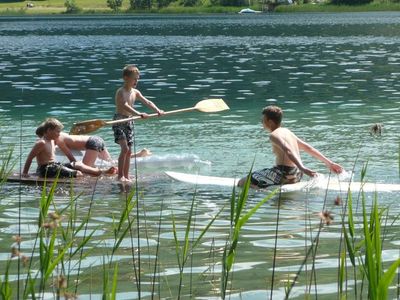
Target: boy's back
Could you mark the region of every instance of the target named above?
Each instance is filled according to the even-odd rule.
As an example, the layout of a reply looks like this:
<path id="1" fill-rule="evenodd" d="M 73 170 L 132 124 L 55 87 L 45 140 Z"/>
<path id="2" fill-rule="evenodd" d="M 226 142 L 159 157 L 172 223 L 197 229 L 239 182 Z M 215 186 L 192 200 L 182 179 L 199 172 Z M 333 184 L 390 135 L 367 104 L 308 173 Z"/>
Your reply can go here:
<path id="1" fill-rule="evenodd" d="M 272 149 L 276 157 L 276 165 L 280 165 L 291 166 L 296 167 L 295 163 L 291 160 L 282 148 L 282 144 L 286 146 L 288 150 L 298 157 L 301 162 L 300 153 L 298 143 L 298 138 L 293 132 L 288 129 L 283 127 L 279 127 L 270 133 L 270 140 L 272 144 Z"/>
<path id="2" fill-rule="evenodd" d="M 57 144 L 62 143 L 63 143 L 70 149 L 81 150 L 85 150 L 86 148 L 86 144 L 89 137 L 88 136 L 76 135 L 70 135 L 62 132 L 58 138 L 57 140 Z"/>

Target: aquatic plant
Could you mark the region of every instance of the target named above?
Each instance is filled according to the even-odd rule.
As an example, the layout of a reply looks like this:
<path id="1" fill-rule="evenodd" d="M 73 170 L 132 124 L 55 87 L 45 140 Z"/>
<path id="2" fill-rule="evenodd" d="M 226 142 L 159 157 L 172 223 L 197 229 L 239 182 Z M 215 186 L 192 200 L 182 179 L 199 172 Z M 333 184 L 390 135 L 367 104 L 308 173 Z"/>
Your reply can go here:
<path id="1" fill-rule="evenodd" d="M 196 222 L 198 195 L 197 189 L 191 197 L 191 203 L 185 211 L 185 216 L 180 218 L 172 211 L 172 222 L 173 244 L 164 244 L 160 242 L 161 231 L 165 226 L 162 205 L 157 211 L 156 222 L 152 222 L 157 240 L 154 263 L 138 265 L 137 256 L 144 256 L 143 248 L 133 245 L 133 239 L 139 238 L 139 228 L 142 233 L 150 227 L 142 218 L 149 220 L 144 203 L 140 202 L 140 224 L 134 224 L 138 219 L 138 197 L 137 188 L 124 195 L 118 210 L 112 214 L 112 220 L 107 232 L 112 238 L 110 247 L 96 247 L 103 242 L 93 238 L 98 225 L 89 230 L 88 224 L 92 219 L 94 200 L 94 193 L 90 198 L 90 202 L 85 204 L 85 214 L 80 213 L 81 194 L 75 195 L 72 183 L 67 202 L 60 205 L 57 199 L 57 182 L 49 186 L 46 183 L 38 200 L 37 228 L 30 253 L 23 253 L 19 246 L 25 236 L 14 236 L 14 242 L 0 278 L 0 297 L 7 299 L 19 298 L 23 299 L 44 297 L 50 293 L 56 298 L 64 297 L 73 299 L 85 290 L 88 281 L 94 280 L 98 284 L 89 293 L 98 292 L 103 298 L 112 299 L 118 298 L 118 289 L 126 290 L 126 283 L 120 279 L 127 273 L 117 261 L 119 253 L 126 250 L 121 247 L 123 240 L 130 234 L 132 243 L 130 247 L 133 269 L 131 277 L 136 284 L 128 286 L 129 290 L 138 291 L 138 298 L 150 296 L 155 299 L 165 297 L 165 293 L 174 298 L 196 297 L 196 281 L 191 279 L 194 273 L 192 268 L 199 252 L 195 251 L 217 220 L 225 221 L 225 215 L 221 216 L 224 211 L 228 212 L 229 225 L 224 225 L 223 231 L 230 232 L 224 246 L 220 248 L 214 246 L 214 239 L 209 250 L 209 271 L 216 277 L 211 281 L 220 283 L 219 289 L 214 286 L 211 289 L 225 299 L 237 287 L 233 279 L 237 256 L 241 253 L 239 245 L 244 225 L 250 220 L 260 207 L 273 197 L 277 198 L 278 206 L 275 224 L 275 246 L 273 250 L 273 264 L 267 276 L 271 281 L 270 298 L 276 290 L 273 283 L 280 282 L 275 261 L 277 257 L 278 242 L 281 237 L 279 233 L 281 206 L 279 189 L 270 192 L 253 206 L 249 208 L 249 200 L 253 195 L 250 191 L 248 180 L 242 189 L 233 188 L 227 203 L 221 204 L 216 212 L 197 234 Z M 337 297 L 361 299 L 363 298 L 380 299 L 386 297 L 400 263 L 400 259 L 389 265 L 381 258 L 387 236 L 387 231 L 398 219 L 393 220 L 391 224 L 387 224 L 389 217 L 389 208 L 381 208 L 378 204 L 378 194 L 374 194 L 374 201 L 369 212 L 366 194 L 358 192 L 360 210 L 354 199 L 355 194 L 348 191 L 345 197 L 335 196 L 336 207 L 329 207 L 326 193 L 321 211 L 321 218 L 316 226 L 317 234 L 305 250 L 305 257 L 293 279 L 288 276 L 285 287 L 287 299 L 293 295 L 293 288 L 301 281 L 305 266 L 310 262 L 311 268 L 305 289 L 306 298 L 313 292 L 318 296 L 317 271 L 316 265 L 321 250 L 324 246 L 319 239 L 319 233 L 324 229 L 330 229 L 328 222 L 333 222 L 340 225 L 339 232 L 344 234 L 336 253 L 338 261 Z M 159 280 L 164 273 L 158 269 L 165 264 L 163 253 L 172 250 L 175 260 L 172 264 L 178 268 L 176 280 Z M 93 251 L 100 252 L 103 259 L 95 273 L 82 272 L 81 264 Z M 15 272 L 20 278 L 16 281 L 9 276 Z M 222 267 L 220 275 L 214 275 L 214 269 Z M 364 181 L 367 169 L 365 165 L 361 173 Z M 185 228 L 180 238 L 179 225 Z M 312 212 L 312 218 L 318 218 L 318 212 Z M 91 242 L 97 246 L 91 248 L 86 245 Z M 209 295 L 210 291 L 205 290 L 202 295 Z M 330 212 L 336 214 L 333 221 Z M 18 286 L 19 282 L 23 283 L 22 289 Z M 184 276 L 189 271 L 189 279 Z M 20 263 L 21 270 L 16 269 Z M 199 284 L 210 282 L 205 280 Z"/>
<path id="2" fill-rule="evenodd" d="M 180 299 L 181 295 L 183 280 L 183 272 L 188 258 L 192 255 L 193 251 L 211 226 L 219 215 L 223 211 L 224 207 L 219 211 L 201 231 L 198 237 L 192 241 L 189 236 L 192 226 L 192 220 L 194 208 L 195 198 L 195 193 L 192 199 L 190 210 L 189 209 L 188 218 L 186 224 L 184 239 L 182 245 L 178 239 L 176 227 L 176 222 L 174 214 L 172 214 L 173 233 L 175 245 L 175 250 L 179 271 L 179 276 L 178 293 L 177 298 Z"/>
<path id="3" fill-rule="evenodd" d="M 7 177 L 11 174 L 16 162 L 12 159 L 13 155 L 13 147 L 8 147 L 5 152 L 0 152 L 0 192 L 2 189 L 2 187 L 6 181 Z M 0 138 L 0 143 L 1 141 L 1 136 Z"/>
<path id="4" fill-rule="evenodd" d="M 250 185 L 251 171 L 250 171 L 247 177 L 247 179 L 243 188 L 237 196 L 236 187 L 233 187 L 230 203 L 230 232 L 229 237 L 223 251 L 222 263 L 221 284 L 220 290 L 222 299 L 225 299 L 229 279 L 229 275 L 232 270 L 235 260 L 241 228 L 260 207 L 274 196 L 280 189 L 276 189 L 270 193 L 262 200 L 247 212 L 243 214 L 248 198 Z"/>

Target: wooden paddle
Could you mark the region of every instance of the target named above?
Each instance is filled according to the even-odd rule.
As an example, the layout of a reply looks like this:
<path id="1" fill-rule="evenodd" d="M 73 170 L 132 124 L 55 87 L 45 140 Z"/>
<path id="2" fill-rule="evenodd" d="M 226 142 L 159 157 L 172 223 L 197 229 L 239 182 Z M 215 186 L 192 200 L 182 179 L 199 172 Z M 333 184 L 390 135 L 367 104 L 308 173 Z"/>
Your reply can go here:
<path id="1" fill-rule="evenodd" d="M 142 119 L 142 116 L 133 116 L 128 118 L 110 121 L 105 121 L 100 119 L 96 119 L 75 123 L 73 125 L 70 131 L 70 134 L 86 134 L 94 131 L 106 125 L 111 125 L 125 122 L 133 120 Z M 198 102 L 194 107 L 187 108 L 174 110 L 165 112 L 163 115 L 168 115 L 183 112 L 194 111 L 196 110 L 202 112 L 217 112 L 230 109 L 222 99 L 207 99 Z M 150 117 L 156 117 L 160 116 L 156 113 L 147 115 Z"/>

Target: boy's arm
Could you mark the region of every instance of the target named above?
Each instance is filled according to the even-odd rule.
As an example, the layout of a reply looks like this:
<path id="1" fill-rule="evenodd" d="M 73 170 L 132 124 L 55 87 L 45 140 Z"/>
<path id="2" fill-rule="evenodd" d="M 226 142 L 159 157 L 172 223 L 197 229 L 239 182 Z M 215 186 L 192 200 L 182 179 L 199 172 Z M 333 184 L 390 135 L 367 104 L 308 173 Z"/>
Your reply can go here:
<path id="1" fill-rule="evenodd" d="M 43 150 L 44 144 L 39 142 L 37 142 L 33 147 L 26 159 L 25 164 L 23 169 L 22 174 L 23 177 L 27 177 L 33 159 Z"/>
<path id="2" fill-rule="evenodd" d="M 70 162 L 76 162 L 76 158 L 73 155 L 71 151 L 66 145 L 64 142 L 60 141 L 56 141 L 57 146 L 61 149 L 62 152 L 66 155 Z"/>
<path id="3" fill-rule="evenodd" d="M 165 112 L 164 111 L 159 109 L 153 102 L 149 100 L 141 94 L 141 92 L 137 90 L 135 90 L 137 99 L 139 100 L 148 107 L 152 109 L 160 115 L 161 115 Z"/>
<path id="4" fill-rule="evenodd" d="M 299 170 L 309 176 L 315 176 L 316 172 L 305 167 L 302 163 L 301 159 L 293 152 L 291 148 L 285 140 L 278 136 L 272 135 L 270 135 L 270 141 L 281 149 L 290 160 L 297 166 Z"/>
<path id="5" fill-rule="evenodd" d="M 131 115 L 136 115 L 141 116 L 142 114 L 131 106 L 126 100 L 123 96 L 121 90 L 118 90 L 115 97 L 115 102 L 118 107 L 126 111 L 129 111 Z"/>
<path id="6" fill-rule="evenodd" d="M 338 164 L 335 163 L 329 159 L 316 149 L 307 143 L 298 138 L 297 139 L 299 149 L 304 151 L 323 162 L 324 162 L 327 167 L 333 172 L 337 174 L 341 173 L 343 171 L 343 167 Z"/>

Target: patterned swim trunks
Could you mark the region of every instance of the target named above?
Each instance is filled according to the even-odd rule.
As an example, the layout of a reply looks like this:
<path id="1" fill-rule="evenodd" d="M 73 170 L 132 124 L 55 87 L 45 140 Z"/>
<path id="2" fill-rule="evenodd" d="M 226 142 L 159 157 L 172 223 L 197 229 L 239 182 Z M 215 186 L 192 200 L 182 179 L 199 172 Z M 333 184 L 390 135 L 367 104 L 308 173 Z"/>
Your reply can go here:
<path id="1" fill-rule="evenodd" d="M 90 136 L 85 145 L 86 149 L 94 150 L 98 152 L 100 152 L 104 150 L 105 146 L 104 140 L 101 138 L 97 136 Z"/>
<path id="2" fill-rule="evenodd" d="M 133 143 L 134 127 L 134 123 L 133 121 L 129 121 L 127 122 L 121 123 L 113 125 L 112 128 L 114 132 L 114 137 L 115 143 L 119 144 L 119 140 L 125 139 L 127 142 L 128 146 L 131 146 Z M 121 115 L 119 114 L 115 114 L 113 120 L 116 120 L 128 118 L 128 116 Z"/>
<path id="3" fill-rule="evenodd" d="M 300 181 L 302 177 L 302 173 L 298 169 L 297 167 L 293 167 L 281 165 L 279 165 L 272 168 L 267 168 L 253 172 L 251 175 L 251 184 L 255 185 L 260 188 L 266 188 L 272 185 L 278 185 L 288 183 L 295 183 Z"/>
<path id="4" fill-rule="evenodd" d="M 76 177 L 77 175 L 77 170 L 74 169 L 72 164 L 71 163 L 67 163 L 63 164 L 58 162 L 51 162 L 51 163 L 44 165 L 38 166 L 37 171 L 40 175 L 42 177 L 50 178 L 54 178 L 58 176 L 60 178 L 67 178 Z"/>

